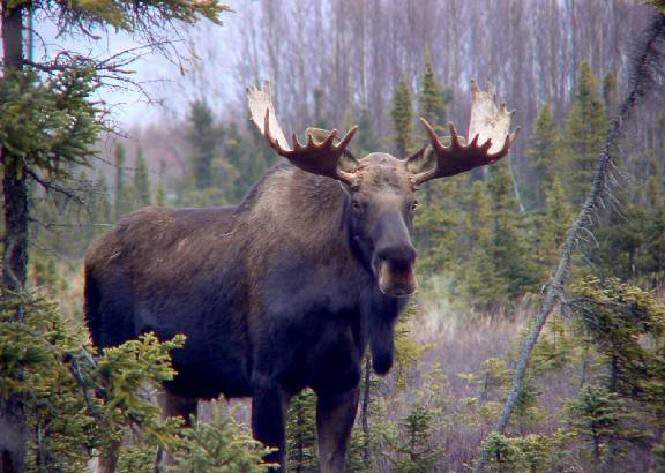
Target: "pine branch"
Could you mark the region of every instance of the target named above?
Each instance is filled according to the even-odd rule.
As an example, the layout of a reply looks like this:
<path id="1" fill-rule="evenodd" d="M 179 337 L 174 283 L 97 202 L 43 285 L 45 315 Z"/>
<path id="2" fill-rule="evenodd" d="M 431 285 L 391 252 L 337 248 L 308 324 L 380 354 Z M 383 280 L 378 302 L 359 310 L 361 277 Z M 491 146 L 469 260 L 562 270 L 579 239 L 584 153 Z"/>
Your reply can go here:
<path id="1" fill-rule="evenodd" d="M 571 260 L 583 234 L 588 234 L 595 223 L 595 219 L 598 209 L 604 206 L 604 201 L 610 196 L 609 189 L 610 172 L 612 168 L 613 154 L 624 127 L 631 114 L 640 101 L 654 86 L 663 82 L 658 66 L 660 59 L 659 42 L 665 41 L 665 14 L 656 14 L 646 30 L 644 43 L 634 65 L 631 90 L 622 105 L 619 113 L 611 123 L 598 160 L 592 182 L 592 186 L 576 219 L 568 230 L 565 242 L 561 250 L 559 263 L 555 274 L 546 287 L 544 300 L 535 318 L 533 327 L 523 344 L 510 391 L 498 420 L 493 429 L 493 433 L 503 433 L 507 426 L 518 397 L 524 386 L 524 379 L 528 363 L 541 331 L 549 315 L 560 298 L 570 272 Z M 488 461 L 488 450 L 485 446 L 481 451 L 480 457 L 475 469 L 475 473 L 482 473 Z"/>

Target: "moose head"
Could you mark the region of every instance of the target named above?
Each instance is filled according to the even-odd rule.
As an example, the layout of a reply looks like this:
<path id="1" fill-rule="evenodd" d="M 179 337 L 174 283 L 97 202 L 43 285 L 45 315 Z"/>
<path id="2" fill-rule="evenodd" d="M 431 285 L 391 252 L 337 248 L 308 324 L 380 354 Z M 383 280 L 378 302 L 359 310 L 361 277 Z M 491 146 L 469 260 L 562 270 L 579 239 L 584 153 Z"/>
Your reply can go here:
<path id="1" fill-rule="evenodd" d="M 337 139 L 337 130 L 330 131 L 314 128 L 306 129 L 306 143 L 301 143 L 295 133 L 290 146 L 279 124 L 270 97 L 270 86 L 267 82 L 262 89 L 249 89 L 248 98 L 252 120 L 276 152 L 304 171 L 339 181 L 346 195 L 346 213 L 352 244 L 361 261 L 373 274 L 379 290 L 386 295 L 402 298 L 414 292 L 417 286 L 414 268 L 416 254 L 410 235 L 413 214 L 418 205 L 416 192 L 420 185 L 430 180 L 448 177 L 494 162 L 506 156 L 519 131 L 509 133 L 511 114 L 504 103 L 497 108 L 493 91 L 481 91 L 474 80 L 471 85 L 472 104 L 468 140 L 458 135 L 455 125 L 449 124 L 450 140 L 442 140 L 427 119 L 420 118 L 431 140 L 411 156 L 400 159 L 383 152 L 373 152 L 361 158 L 356 157 L 347 149 L 358 127 L 352 127 L 341 139 Z"/>

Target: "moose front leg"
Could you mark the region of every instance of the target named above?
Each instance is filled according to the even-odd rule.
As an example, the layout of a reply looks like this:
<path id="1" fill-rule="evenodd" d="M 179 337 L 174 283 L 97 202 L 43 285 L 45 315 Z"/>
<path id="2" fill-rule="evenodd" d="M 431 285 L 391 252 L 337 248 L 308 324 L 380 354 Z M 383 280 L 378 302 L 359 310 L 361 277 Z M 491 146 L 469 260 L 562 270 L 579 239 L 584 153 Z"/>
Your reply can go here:
<path id="1" fill-rule="evenodd" d="M 360 388 L 356 387 L 341 394 L 331 394 L 321 393 L 317 395 L 317 425 L 319 444 L 319 452 L 321 468 L 321 473 L 345 473 L 345 458 L 347 445 L 350 437 L 357 409 Z"/>
<path id="2" fill-rule="evenodd" d="M 264 461 L 268 463 L 280 464 L 278 468 L 270 469 L 275 472 L 285 473 L 285 415 L 287 402 L 287 398 L 282 389 L 276 386 L 268 386 L 255 388 L 252 403 L 252 425 L 254 438 L 269 447 L 277 449 L 265 457 Z"/>

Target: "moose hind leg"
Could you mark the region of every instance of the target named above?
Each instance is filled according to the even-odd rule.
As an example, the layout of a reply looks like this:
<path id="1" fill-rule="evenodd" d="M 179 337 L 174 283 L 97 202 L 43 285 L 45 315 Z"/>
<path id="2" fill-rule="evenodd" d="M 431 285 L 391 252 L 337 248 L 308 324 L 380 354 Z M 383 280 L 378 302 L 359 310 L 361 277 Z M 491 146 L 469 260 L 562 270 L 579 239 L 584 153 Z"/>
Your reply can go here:
<path id="1" fill-rule="evenodd" d="M 287 401 L 287 397 L 279 387 L 271 387 L 269 388 L 255 388 L 252 403 L 252 426 L 254 438 L 269 447 L 277 449 L 265 457 L 264 462 L 269 463 L 278 464 L 279 466 L 270 470 L 276 472 L 285 473 L 285 417 Z"/>
<path id="2" fill-rule="evenodd" d="M 340 394 L 330 394 L 322 393 L 317 395 L 317 426 L 319 442 L 319 453 L 321 468 L 321 473 L 344 473 L 346 450 L 351 433 L 358 405 L 359 387 L 350 390 Z"/>

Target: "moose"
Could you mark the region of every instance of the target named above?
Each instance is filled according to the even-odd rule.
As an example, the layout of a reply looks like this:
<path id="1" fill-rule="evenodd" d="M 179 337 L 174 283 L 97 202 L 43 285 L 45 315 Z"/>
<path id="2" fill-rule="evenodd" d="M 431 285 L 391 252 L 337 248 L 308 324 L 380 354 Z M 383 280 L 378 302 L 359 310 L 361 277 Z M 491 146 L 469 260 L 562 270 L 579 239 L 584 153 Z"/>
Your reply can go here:
<path id="1" fill-rule="evenodd" d="M 197 400 L 218 397 L 252 397 L 252 426 L 254 438 L 276 449 L 265 459 L 285 472 L 285 412 L 291 397 L 308 386 L 317 394 L 316 413 L 321 472 L 344 472 L 345 452 L 357 410 L 361 362 L 369 345 L 373 370 L 381 376 L 390 370 L 394 356 L 394 331 L 397 318 L 418 286 L 415 273 L 416 252 L 410 237 L 418 187 L 429 180 L 452 176 L 496 161 L 507 155 L 519 129 L 509 134 L 510 114 L 505 105 L 497 106 L 492 91 L 481 91 L 473 81 L 469 141 L 460 136 L 451 123 L 449 144 L 426 119 L 421 119 L 431 141 L 411 156 L 400 159 L 379 151 L 357 159 L 348 148 L 358 127 L 353 127 L 339 140 L 336 131 L 307 128 L 305 144 L 294 135 L 291 146 L 284 137 L 271 102 L 269 84 L 247 92 L 251 118 L 271 147 L 287 161 L 271 168 L 237 207 L 193 209 L 144 208 L 126 216 L 112 231 L 94 242 L 85 257 L 85 314 L 93 342 L 100 348 L 114 346 L 152 330 L 164 340 L 182 332 L 188 338 L 184 347 L 172 353 L 177 376 L 165 385 L 164 414 L 187 416 L 195 412 Z"/>

